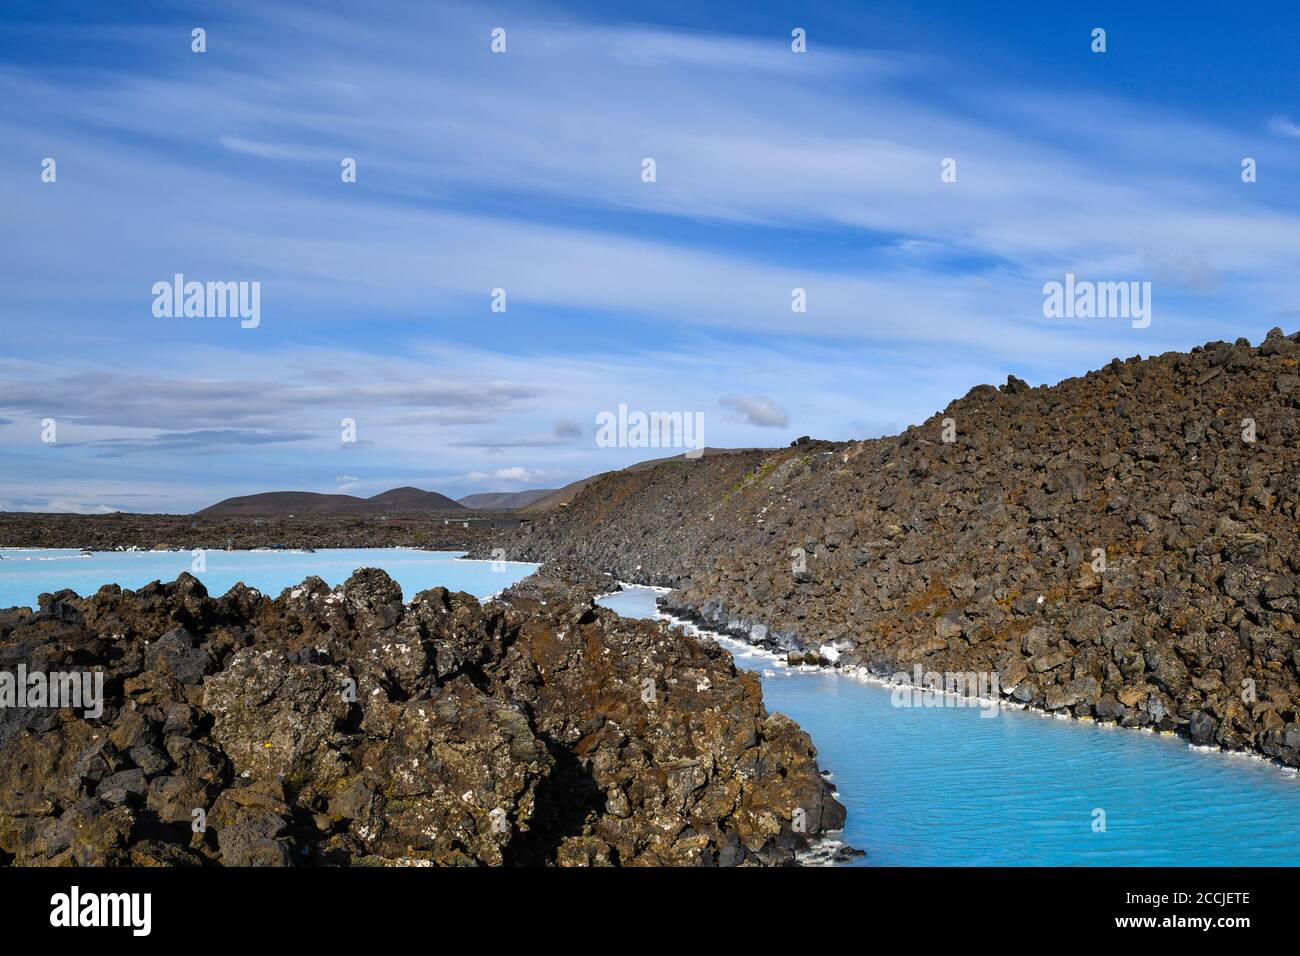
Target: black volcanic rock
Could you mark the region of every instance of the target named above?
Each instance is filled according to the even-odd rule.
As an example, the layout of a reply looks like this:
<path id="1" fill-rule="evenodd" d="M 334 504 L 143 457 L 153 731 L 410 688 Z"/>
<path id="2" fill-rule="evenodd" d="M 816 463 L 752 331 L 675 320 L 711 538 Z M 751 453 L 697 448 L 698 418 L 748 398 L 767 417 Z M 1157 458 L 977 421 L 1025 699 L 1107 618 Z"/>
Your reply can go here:
<path id="1" fill-rule="evenodd" d="M 1186 734 L 1198 742 L 1258 752 L 1300 767 L 1300 344 L 1273 329 L 1260 347 L 1213 342 L 1188 352 L 1114 361 L 1102 370 L 1037 389 L 1012 376 L 1002 389 L 979 385 L 927 421 L 891 438 L 845 443 L 802 441 L 785 450 L 671 463 L 639 473 L 613 473 L 595 478 L 563 511 L 541 516 L 492 543 L 514 559 L 580 559 L 623 580 L 677 587 L 663 603 L 677 613 L 784 652 L 835 647 L 839 665 L 886 674 L 912 670 L 996 672 L 1005 695 L 1034 707 Z"/>
<path id="2" fill-rule="evenodd" d="M 131 592 L 109 585 L 90 597 L 44 595 L 41 611 L 0 611 L 0 666 L 104 672 L 104 712 L 97 720 L 71 710 L 8 710 L 21 718 L 0 723 L 0 860 L 25 865 L 629 865 L 785 864 L 844 819 L 806 734 L 787 718 L 764 710 L 758 677 L 737 670 L 726 651 L 661 624 L 626 620 L 592 603 L 609 579 L 572 563 L 526 580 L 486 606 L 468 595 L 432 588 L 404 604 L 400 590 L 382 571 L 363 569 L 337 589 L 312 577 L 273 600 L 240 585 L 214 600 L 191 575 Z M 52 614 L 56 603 L 76 614 Z"/>

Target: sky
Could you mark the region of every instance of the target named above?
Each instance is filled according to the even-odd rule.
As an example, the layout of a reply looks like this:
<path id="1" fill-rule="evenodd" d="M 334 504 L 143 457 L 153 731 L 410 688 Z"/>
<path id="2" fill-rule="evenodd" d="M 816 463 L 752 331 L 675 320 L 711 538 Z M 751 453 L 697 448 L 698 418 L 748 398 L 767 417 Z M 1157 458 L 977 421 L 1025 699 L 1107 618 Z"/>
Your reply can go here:
<path id="1" fill-rule="evenodd" d="M 777 447 L 803 435 L 836 440 L 876 437 L 921 421 L 980 383 L 1053 383 L 1121 358 L 1300 328 L 1300 9 L 1285 3 L 576 3 L 318 2 L 121 3 L 8 0 L 0 45 L 0 510 L 188 512 L 229 496 L 281 489 L 371 495 L 404 484 L 453 495 L 553 486 L 664 453 L 597 442 L 599 415 L 620 408 L 697 415 L 710 447 Z M 1044 315 L 1044 286 L 1069 274 L 1088 281 L 1150 283 L 1150 322 Z M 256 327 L 231 317 L 157 315 L 154 287 L 180 273 L 189 281 L 259 283 Z M 1106 52 L 1093 52 L 1095 28 L 1105 29 Z"/>

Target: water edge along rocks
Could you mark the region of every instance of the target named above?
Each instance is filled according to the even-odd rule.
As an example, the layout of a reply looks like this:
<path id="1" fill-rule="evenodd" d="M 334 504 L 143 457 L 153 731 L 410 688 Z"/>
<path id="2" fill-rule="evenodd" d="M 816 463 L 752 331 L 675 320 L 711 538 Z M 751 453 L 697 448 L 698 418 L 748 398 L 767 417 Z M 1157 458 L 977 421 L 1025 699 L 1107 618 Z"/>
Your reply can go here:
<path id="1" fill-rule="evenodd" d="M 624 619 L 592 603 L 605 578 L 573 568 L 533 576 L 489 602 L 435 587 L 404 602 L 399 587 L 380 570 L 363 569 L 334 590 L 314 577 L 272 599 L 241 585 L 214 599 L 192 575 L 128 592 L 111 585 L 84 599 L 68 591 L 40 596 L 40 608 L 0 611 L 0 671 L 25 667 L 48 674 L 95 670 L 104 674 L 104 712 L 97 720 L 65 708 L 5 708 L 0 714 L 0 854 L 7 863 L 33 865 L 788 865 L 845 820 L 806 734 L 787 718 L 764 710 L 758 677 L 736 669 L 725 650 L 662 624 Z"/>
<path id="2" fill-rule="evenodd" d="M 661 604 L 675 614 L 803 659 L 886 675 L 920 666 L 927 672 L 995 673 L 1010 700 L 1047 711 L 1184 734 L 1197 744 L 1249 751 L 1300 767 L 1300 342 L 1276 328 L 1256 347 L 1244 338 L 1146 358 L 1116 359 L 1098 371 L 1036 389 L 1012 375 L 1004 386 L 979 385 L 924 422 L 890 438 L 834 443 L 802 439 L 786 449 L 671 462 L 641 472 L 614 472 L 595 479 L 563 510 L 540 516 L 493 542 L 513 558 L 536 561 L 581 559 L 624 580 L 676 588 Z"/>

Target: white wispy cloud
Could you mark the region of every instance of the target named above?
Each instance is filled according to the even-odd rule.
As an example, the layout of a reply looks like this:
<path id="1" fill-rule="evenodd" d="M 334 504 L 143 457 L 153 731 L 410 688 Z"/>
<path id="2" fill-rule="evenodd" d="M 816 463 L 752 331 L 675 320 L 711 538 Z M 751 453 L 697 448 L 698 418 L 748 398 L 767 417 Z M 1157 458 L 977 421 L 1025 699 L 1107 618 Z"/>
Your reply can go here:
<path id="1" fill-rule="evenodd" d="M 510 484 L 529 483 L 534 484 L 544 481 L 546 477 L 545 472 L 520 466 L 513 466 L 494 470 L 490 473 L 473 472 L 466 476 L 468 480 L 479 484 L 496 483 Z"/>
<path id="2" fill-rule="evenodd" d="M 758 427 L 771 428 L 783 428 L 789 424 L 789 417 L 786 411 L 775 404 L 769 399 L 763 396 L 730 395 L 722 397 L 719 402 L 722 406 L 730 408 L 736 413 L 736 419 Z"/>
<path id="3" fill-rule="evenodd" d="M 787 40 L 589 23 L 509 6 L 510 54 L 488 56 L 486 17 L 472 5 L 407 3 L 375 15 L 232 2 L 218 42 L 226 53 L 201 63 L 159 27 L 85 27 L 86 39 L 140 52 L 125 71 L 1 66 L 0 169 L 0 274 L 11 355 L 0 357 L 0 496 L 80 507 L 202 505 L 230 493 L 401 479 L 451 493 L 507 473 L 560 481 L 632 462 L 635 451 L 593 447 L 593 415 L 612 407 L 729 409 L 709 418 L 709 444 L 749 444 L 758 425 L 778 444 L 792 419 L 802 432 L 840 439 L 921 419 L 973 385 L 1010 373 L 1048 382 L 1122 356 L 1262 332 L 1294 308 L 1293 265 L 1300 252 L 1298 203 L 1268 175 L 1247 188 L 1234 177 L 1242 135 L 1144 103 L 1055 90 L 953 83 L 949 64 L 886 51 L 847 51 L 818 36 L 805 56 L 790 54 Z M 1041 285 L 1066 273 L 1155 282 L 1153 326 L 1140 335 L 1120 324 L 1054 323 L 1041 316 Z M 219 320 L 157 321 L 149 312 L 151 283 L 180 271 L 197 279 L 255 279 L 263 284 L 263 326 L 247 333 Z M 1285 163 L 1289 143 L 1253 143 L 1263 170 Z M 59 183 L 40 184 L 31 157 L 58 157 Z M 361 439 L 340 459 L 339 420 L 356 418 Z M 60 448 L 40 447 L 38 422 L 60 419 Z M 489 312 L 489 290 L 507 288 L 509 312 Z M 339 181 L 342 157 L 358 159 L 358 183 Z M 941 183 L 939 161 L 957 159 L 958 182 Z M 1266 128 L 1291 139 L 1296 123 L 1277 115 Z M 640 182 L 644 156 L 658 161 L 658 182 Z M 794 287 L 807 291 L 807 312 L 790 311 Z M 767 235 L 795 238 L 773 253 Z M 506 448 L 518 465 L 493 469 Z M 763 397 L 736 393 L 760 381 Z M 86 480 L 91 456 L 104 474 Z"/>
<path id="4" fill-rule="evenodd" d="M 1281 115 L 1275 115 L 1269 119 L 1266 125 L 1269 130 L 1278 135 L 1290 138 L 1300 138 L 1300 125 L 1289 116 Z"/>

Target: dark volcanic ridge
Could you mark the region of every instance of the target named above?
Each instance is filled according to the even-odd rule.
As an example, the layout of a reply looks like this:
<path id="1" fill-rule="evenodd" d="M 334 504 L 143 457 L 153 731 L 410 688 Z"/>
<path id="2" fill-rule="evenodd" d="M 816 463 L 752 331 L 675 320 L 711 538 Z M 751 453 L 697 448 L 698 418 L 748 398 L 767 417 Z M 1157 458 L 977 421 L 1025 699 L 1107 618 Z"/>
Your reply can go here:
<path id="1" fill-rule="evenodd" d="M 458 503 L 467 508 L 478 510 L 517 510 L 532 504 L 542 498 L 555 493 L 557 489 L 534 489 L 520 492 L 492 492 L 472 494 L 458 499 Z"/>
<path id="2" fill-rule="evenodd" d="M 704 447 L 693 460 L 686 457 L 687 453 L 641 461 L 617 471 L 602 473 L 577 480 L 538 499 L 522 509 L 524 514 L 536 516 L 566 506 L 584 489 L 591 483 L 608 475 L 624 473 L 635 473 L 655 468 L 662 464 L 752 453 L 755 449 L 739 449 Z"/>
<path id="3" fill-rule="evenodd" d="M 446 496 L 412 487 L 400 487 L 366 498 L 342 494 L 325 494 L 296 491 L 272 492 L 229 498 L 196 512 L 197 516 L 212 517 L 326 515 L 365 515 L 419 512 L 460 512 L 466 510 L 466 506 Z"/>
<path id="4" fill-rule="evenodd" d="M 87 599 L 66 591 L 41 596 L 40 608 L 0 611 L 0 672 L 101 672 L 104 713 L 89 719 L 79 710 L 11 706 L 0 709 L 0 862 L 28 865 L 787 865 L 845 820 L 806 734 L 787 718 L 764 710 L 758 677 L 736 669 L 727 651 L 662 624 L 626 620 L 592 603 L 609 579 L 572 566 L 532 576 L 489 603 L 436 587 L 404 603 L 398 586 L 379 570 L 363 569 L 333 591 L 314 576 L 273 600 L 242 585 L 215 599 L 191 575 L 131 592 L 109 585 Z"/>
<path id="5" fill-rule="evenodd" d="M 850 443 L 802 441 L 775 453 L 752 452 L 598 476 L 562 510 L 537 518 L 492 543 L 520 561 L 582 560 L 623 580 L 676 588 L 661 604 L 674 614 L 815 663 L 829 644 L 836 665 L 884 676 L 923 671 L 991 674 L 1011 701 L 1052 712 L 1186 734 L 1194 743 L 1251 751 L 1300 767 L 1300 347 L 1296 338 L 1274 328 L 1257 348 L 1244 339 L 1151 357 L 1115 360 L 1099 371 L 1035 389 L 1013 376 L 1000 389 L 984 384 L 900 436 Z"/>
<path id="6" fill-rule="evenodd" d="M 408 547 L 435 550 L 464 550 L 488 542 L 496 528 L 518 524 L 518 519 L 508 514 L 463 512 L 455 513 L 262 516 L 252 515 L 152 515 L 121 512 L 101 515 L 49 514 L 19 512 L 0 513 L 0 558 L 5 557 L 2 548 L 79 548 L 93 551 L 140 550 L 213 550 Z"/>

